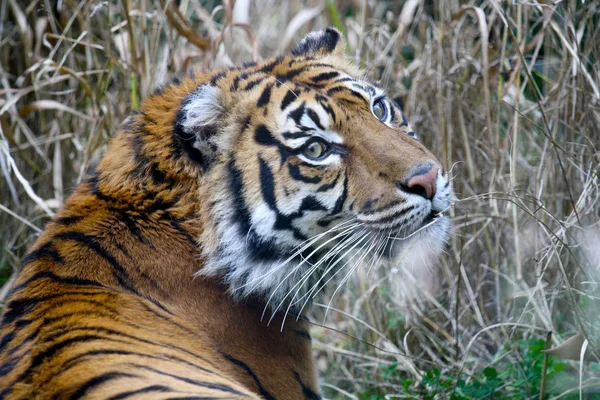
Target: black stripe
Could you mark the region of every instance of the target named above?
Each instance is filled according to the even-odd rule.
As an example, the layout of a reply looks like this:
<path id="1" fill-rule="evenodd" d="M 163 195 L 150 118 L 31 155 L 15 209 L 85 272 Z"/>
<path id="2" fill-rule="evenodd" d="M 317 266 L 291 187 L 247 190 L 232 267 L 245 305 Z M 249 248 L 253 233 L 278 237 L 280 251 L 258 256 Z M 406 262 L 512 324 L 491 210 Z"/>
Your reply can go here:
<path id="1" fill-rule="evenodd" d="M 336 115 L 333 109 L 329 103 L 329 99 L 325 96 L 321 94 L 317 94 L 315 98 L 316 98 L 317 101 L 330 116 L 333 122 L 336 123 L 337 119 Z"/>
<path id="2" fill-rule="evenodd" d="M 398 211 L 388 216 L 375 221 L 361 221 L 362 223 L 369 224 L 382 224 L 390 222 L 394 222 L 398 220 L 398 218 L 408 213 L 414 209 L 414 205 L 412 205 L 404 209 Z"/>
<path id="3" fill-rule="evenodd" d="M 235 165 L 233 157 L 228 164 L 228 168 L 230 180 L 230 191 L 234 199 L 233 203 L 234 209 L 234 216 L 233 220 L 238 224 L 239 233 L 244 238 L 249 232 L 253 232 L 251 225 L 251 219 L 249 211 L 244 198 L 243 192 L 244 188 L 242 175 Z"/>
<path id="4" fill-rule="evenodd" d="M 19 299 L 12 298 L 7 304 L 2 317 L 2 324 L 5 325 L 12 323 L 18 318 L 31 312 L 39 303 L 43 303 L 49 300 L 67 295 L 64 293 L 59 293 L 57 294 L 52 294 L 38 297 Z"/>
<path id="5" fill-rule="evenodd" d="M 308 131 L 302 131 L 300 132 L 286 132 L 282 133 L 282 136 L 286 139 L 290 139 L 290 140 L 303 138 L 308 137 L 312 136 L 311 135 L 306 133 Z"/>
<path id="6" fill-rule="evenodd" d="M 85 279 L 74 276 L 63 276 L 57 275 L 53 272 L 49 271 L 41 271 L 36 273 L 32 277 L 12 289 L 12 294 L 24 288 L 34 282 L 40 279 L 49 279 L 55 282 L 61 283 L 67 285 L 88 286 L 92 286 L 104 288 L 107 287 L 100 283 L 100 282 L 89 279 Z"/>
<path id="7" fill-rule="evenodd" d="M 309 332 L 304 330 L 297 329 L 293 329 L 292 332 L 297 335 L 305 339 L 307 339 L 312 342 L 312 338 Z"/>
<path id="8" fill-rule="evenodd" d="M 161 216 L 161 219 L 166 220 L 177 233 L 185 238 L 187 242 L 195 248 L 197 247 L 197 241 L 192 237 L 190 233 L 185 230 L 182 226 L 183 221 L 170 215 L 170 213 L 166 212 Z"/>
<path id="9" fill-rule="evenodd" d="M 235 161 L 231 159 L 228 166 L 230 177 L 230 189 L 234 199 L 234 216 L 233 220 L 238 224 L 238 231 L 241 236 L 246 238 L 246 245 L 253 259 L 279 259 L 280 253 L 274 250 L 272 241 L 264 240 L 257 235 L 251 224 L 251 217 L 245 202 L 243 195 L 243 179 L 240 172 L 235 166 Z"/>
<path id="10" fill-rule="evenodd" d="M 56 250 L 51 242 L 45 243 L 35 250 L 31 251 L 23 258 L 21 263 L 23 267 L 34 261 L 41 259 L 56 263 L 63 264 L 64 260 L 58 251 Z"/>
<path id="11" fill-rule="evenodd" d="M 288 90 L 282 101 L 280 109 L 283 111 L 288 106 L 297 98 L 297 96 L 292 90 Z"/>
<path id="12" fill-rule="evenodd" d="M 85 218 L 82 216 L 67 216 L 65 217 L 61 217 L 56 219 L 54 222 L 58 224 L 65 225 L 70 225 L 80 221 Z"/>
<path id="13" fill-rule="evenodd" d="M 314 82 L 320 82 L 325 80 L 329 80 L 339 76 L 339 72 L 335 71 L 332 71 L 328 72 L 324 72 L 317 75 L 313 77 L 310 79 Z"/>
<path id="14" fill-rule="evenodd" d="M 370 215 L 384 211 L 385 211 L 398 205 L 406 201 L 403 200 L 395 200 L 379 208 L 361 212 L 364 215 Z"/>
<path id="15" fill-rule="evenodd" d="M 332 182 L 322 185 L 317 189 L 316 193 L 324 192 L 328 191 L 332 189 L 336 186 L 338 181 L 341 174 L 341 172 L 338 172 L 336 176 Z"/>
<path id="16" fill-rule="evenodd" d="M 260 395 L 264 397 L 264 399 L 269 400 L 275 400 L 276 398 L 270 393 L 265 389 L 257 375 L 253 371 L 247 364 L 240 360 L 235 358 L 229 354 L 223 353 L 221 354 L 230 362 L 238 366 L 244 370 L 254 381 L 259 390 Z"/>
<path id="17" fill-rule="evenodd" d="M 298 107 L 290 112 L 287 117 L 293 119 L 297 125 L 298 125 L 302 124 L 300 123 L 301 119 L 305 112 L 305 102 L 302 102 L 299 107 Z"/>
<path id="18" fill-rule="evenodd" d="M 319 129 L 323 130 L 325 129 L 321 123 L 320 118 L 316 112 L 312 109 L 309 106 L 307 109 L 307 113 L 308 115 L 313 121 L 316 124 Z"/>
<path id="19" fill-rule="evenodd" d="M 117 215 L 117 224 L 121 223 L 125 225 L 126 229 L 140 242 L 144 244 L 151 244 L 142 236 L 142 232 L 138 225 L 138 221 L 140 218 L 139 213 L 136 217 L 131 217 L 128 210 L 121 209 L 113 207 L 107 207 L 107 210 L 112 213 Z"/>
<path id="20" fill-rule="evenodd" d="M 30 368 L 34 368 L 38 364 L 44 360 L 51 357 L 63 348 L 77 342 L 84 342 L 90 340 L 99 340 L 123 343 L 130 345 L 132 343 L 121 339 L 122 338 L 130 339 L 136 342 L 141 342 L 153 346 L 165 348 L 182 352 L 213 366 L 210 362 L 203 357 L 193 352 L 179 346 L 154 340 L 149 340 L 125 333 L 118 330 L 95 326 L 82 327 L 72 328 L 66 331 L 60 331 L 43 339 L 49 343 L 53 340 L 58 340 L 62 336 L 79 332 L 91 331 L 96 334 L 83 334 L 80 336 L 69 338 L 61 342 L 54 342 L 52 346 L 37 354 L 32 362 Z M 166 355 L 167 356 L 194 367 L 204 372 L 215 373 L 194 363 L 188 362 L 178 357 Z M 99 336 L 99 333 L 116 336 L 118 338 Z"/>
<path id="21" fill-rule="evenodd" d="M 235 76 L 235 77 L 232 84 L 230 88 L 230 91 L 237 91 L 239 87 L 239 83 L 243 80 L 245 82 L 248 77 L 250 73 L 249 72 L 245 72 Z"/>
<path id="22" fill-rule="evenodd" d="M 276 199 L 274 183 L 273 175 L 271 170 L 267 163 L 258 155 L 259 169 L 259 174 L 261 189 L 262 196 L 269 208 L 277 213 L 278 211 L 276 203 Z"/>
<path id="23" fill-rule="evenodd" d="M 108 202 L 117 202 L 116 200 L 109 196 L 103 194 L 99 187 L 100 179 L 100 171 L 96 171 L 96 172 L 87 179 L 86 179 L 85 183 L 89 184 L 90 188 L 89 189 L 91 194 L 92 194 L 100 200 Z"/>
<path id="24" fill-rule="evenodd" d="M 53 374 L 44 381 L 43 384 L 51 381 L 54 377 L 63 373 L 85 360 L 86 357 L 108 355 L 127 355 L 139 357 L 145 357 L 157 360 L 168 360 L 194 368 L 205 373 L 222 377 L 219 373 L 174 355 L 165 353 L 164 351 L 160 352 L 156 355 L 124 350 L 114 350 L 93 350 L 86 352 L 77 354 L 76 356 L 70 358 L 62 364 L 61 369 Z M 71 329 L 66 332 L 60 332 L 51 338 L 57 338 L 65 334 L 71 334 L 76 331 L 83 331 L 90 330 L 111 334 L 158 347 L 181 352 L 187 354 L 208 364 L 214 368 L 210 362 L 203 357 L 198 355 L 193 352 L 183 348 L 162 342 L 147 340 L 115 330 L 98 327 L 81 328 Z M 129 345 L 132 343 L 110 337 L 99 337 L 100 339 L 111 342 L 125 343 Z M 137 326 L 132 324 L 132 325 L 141 329 L 141 326 Z"/>
<path id="25" fill-rule="evenodd" d="M 83 292 L 79 291 L 77 292 L 68 292 L 56 293 L 38 297 L 19 299 L 12 299 L 6 306 L 2 321 L 2 325 L 6 325 L 15 322 L 17 329 L 25 326 L 34 321 L 31 320 L 22 320 L 21 318 L 27 315 L 34 310 L 35 307 L 39 304 L 53 306 L 48 303 L 51 300 L 74 295 L 89 296 L 96 293 Z M 92 302 L 92 300 L 85 299 L 77 301 Z M 106 308 L 105 304 L 101 303 L 100 305 Z M 23 321 L 30 321 L 28 322 L 21 322 Z"/>
<path id="26" fill-rule="evenodd" d="M 266 64 L 265 64 L 255 72 L 258 73 L 268 73 L 272 72 L 275 68 L 276 67 L 282 63 L 284 57 L 282 56 L 278 56 Z"/>
<path id="27" fill-rule="evenodd" d="M 276 140 L 268 129 L 265 125 L 261 125 L 256 128 L 255 133 L 255 141 L 260 144 L 266 146 L 275 146 L 279 147 L 281 143 Z"/>
<path id="28" fill-rule="evenodd" d="M 135 293 L 138 293 L 133 287 L 131 283 L 126 270 L 116 259 L 104 249 L 101 246 L 94 237 L 77 231 L 70 231 L 66 232 L 60 233 L 53 238 L 60 240 L 74 241 L 81 245 L 90 249 L 112 266 L 115 278 L 120 286 Z"/>
<path id="29" fill-rule="evenodd" d="M 328 96 L 332 96 L 337 93 L 345 93 L 355 97 L 361 101 L 357 103 L 355 102 L 354 102 L 349 99 L 343 99 L 350 102 L 351 102 L 355 104 L 365 103 L 367 101 L 366 100 L 362 95 L 355 91 L 345 86 L 337 86 L 332 88 L 328 89 L 327 94 Z"/>
<path id="30" fill-rule="evenodd" d="M 373 199 L 366 201 L 363 206 L 363 210 L 369 210 L 381 199 L 379 198 L 373 198 Z"/>
<path id="31" fill-rule="evenodd" d="M 290 163 L 288 163 L 288 168 L 290 175 L 294 180 L 299 181 L 306 183 L 316 184 L 317 183 L 321 182 L 321 178 L 318 176 L 309 177 L 302 174 L 299 167 L 297 165 Z"/>
<path id="32" fill-rule="evenodd" d="M 120 394 L 109 397 L 108 400 L 121 400 L 133 396 L 140 394 L 156 392 L 164 393 L 174 391 L 174 390 L 168 387 L 161 385 L 152 385 L 139 389 L 120 393 Z"/>
<path id="33" fill-rule="evenodd" d="M 302 66 L 302 67 L 295 69 L 291 69 L 282 74 L 279 74 L 275 77 L 281 81 L 284 81 L 291 80 L 301 74 L 307 70 L 307 66 Z"/>
<path id="34" fill-rule="evenodd" d="M 148 370 L 160 375 L 167 376 L 174 379 L 193 385 L 214 390 L 218 390 L 223 392 L 230 393 L 238 395 L 244 395 L 244 394 L 228 386 L 223 384 L 200 381 L 193 379 L 176 375 L 153 368 L 148 366 L 132 363 L 128 364 L 137 368 Z"/>
<path id="35" fill-rule="evenodd" d="M 7 345 L 13 340 L 15 336 L 15 332 L 13 331 L 11 331 L 6 334 L 0 339 L 0 352 L 2 352 Z"/>
<path id="36" fill-rule="evenodd" d="M 210 84 L 213 86 L 215 86 L 221 78 L 222 79 L 228 72 L 227 70 L 223 70 L 223 71 L 218 72 L 211 77 Z"/>
<path id="37" fill-rule="evenodd" d="M 270 100 L 272 88 L 272 84 L 268 84 L 261 94 L 257 103 L 257 108 L 261 108 L 268 104 Z"/>
<path id="38" fill-rule="evenodd" d="M 345 175 L 344 173 L 343 191 L 341 196 L 337 200 L 333 209 L 330 213 L 331 214 L 337 214 L 341 212 L 342 208 L 347 197 L 348 189 L 348 178 L 347 169 Z"/>
<path id="39" fill-rule="evenodd" d="M 313 391 L 313 390 L 304 384 L 300 377 L 299 373 L 295 371 L 294 370 L 294 375 L 297 382 L 298 382 L 302 389 L 305 399 L 314 400 L 320 400 L 321 396 Z"/>
<path id="40" fill-rule="evenodd" d="M 139 200 L 142 205 L 140 209 L 136 209 L 135 205 L 122 199 L 114 198 L 104 194 L 99 187 L 100 180 L 99 176 L 101 172 L 97 170 L 95 173 L 86 179 L 84 183 L 88 183 L 90 193 L 97 197 L 98 199 L 115 205 L 122 209 L 135 210 L 142 213 L 151 213 L 160 210 L 164 210 L 172 207 L 179 199 L 175 197 L 175 201 L 169 202 L 165 202 L 162 198 L 158 197 L 159 193 L 144 188 L 143 197 Z M 152 202 L 151 206 L 145 206 L 145 202 Z"/>
<path id="41" fill-rule="evenodd" d="M 259 84 L 264 80 L 264 76 L 253 81 L 248 82 L 246 86 L 243 90 L 245 91 L 249 91 Z"/>
<path id="42" fill-rule="evenodd" d="M 402 122 L 401 123 L 399 126 L 400 127 L 404 127 L 408 126 L 408 121 L 404 113 L 401 111 Z"/>
<path id="43" fill-rule="evenodd" d="M 34 370 L 39 367 L 40 364 L 47 359 L 51 358 L 56 352 L 69 345 L 75 342 L 84 342 L 90 340 L 99 340 L 104 338 L 92 335 L 87 335 L 69 339 L 59 343 L 54 343 L 51 347 L 47 348 L 42 352 L 36 354 L 26 370 L 21 373 L 17 378 L 0 393 L 0 398 L 9 393 L 14 389 L 14 385 L 20 382 Z M 16 361 L 18 361 L 29 354 L 25 354 L 20 356 Z M 8 363 L 1 367 L 0 370 L 4 370 Z M 61 332 L 62 335 L 69 332 Z M 78 396 L 73 398 L 79 398 Z"/>
<path id="44" fill-rule="evenodd" d="M 80 399 L 90 390 L 107 382 L 111 380 L 122 378 L 136 378 L 139 376 L 132 374 L 120 372 L 110 372 L 95 377 L 90 379 L 81 386 L 80 386 L 78 390 L 70 396 L 70 399 L 77 400 L 75 399 Z"/>

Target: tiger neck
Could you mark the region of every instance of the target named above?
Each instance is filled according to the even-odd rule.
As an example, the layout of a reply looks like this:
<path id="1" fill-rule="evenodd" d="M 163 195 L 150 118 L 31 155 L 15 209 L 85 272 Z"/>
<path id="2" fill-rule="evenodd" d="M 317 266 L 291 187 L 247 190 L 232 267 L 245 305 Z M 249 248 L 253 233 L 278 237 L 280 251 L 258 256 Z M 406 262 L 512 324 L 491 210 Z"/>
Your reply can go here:
<path id="1" fill-rule="evenodd" d="M 43 245 L 58 240 L 70 243 L 60 250 L 61 262 L 30 265 L 30 273 L 51 268 L 56 275 L 68 275 L 97 282 L 109 288 L 151 301 L 187 322 L 207 336 L 216 349 L 238 366 L 238 380 L 262 394 L 263 390 L 277 398 L 285 398 L 287 393 L 277 393 L 282 377 L 272 376 L 274 365 L 285 374 L 290 391 L 307 390 L 318 393 L 311 351 L 311 344 L 307 321 L 288 318 L 282 330 L 282 317 L 277 316 L 269 323 L 269 315 L 263 318 L 264 302 L 251 299 L 234 301 L 228 291 L 216 278 L 193 275 L 202 268 L 203 262 L 196 238 L 201 237 L 203 227 L 198 218 L 198 189 L 192 181 L 156 193 L 139 187 L 128 186 L 126 177 L 120 179 L 100 171 L 78 187 L 38 242 Z M 254 375 L 246 373 L 245 367 L 252 369 Z"/>

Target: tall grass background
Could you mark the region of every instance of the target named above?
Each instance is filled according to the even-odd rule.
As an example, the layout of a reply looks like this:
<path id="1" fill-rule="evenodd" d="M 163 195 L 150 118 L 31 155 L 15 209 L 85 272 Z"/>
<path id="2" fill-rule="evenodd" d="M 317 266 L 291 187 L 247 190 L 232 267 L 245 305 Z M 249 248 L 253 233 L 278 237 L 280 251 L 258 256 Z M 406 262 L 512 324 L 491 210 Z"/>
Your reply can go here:
<path id="1" fill-rule="evenodd" d="M 434 265 L 416 256 L 408 266 L 391 265 L 357 271 L 353 280 L 312 308 L 315 357 L 326 397 L 364 399 L 395 398 L 600 398 L 600 369 L 593 354 L 598 345 L 600 278 L 600 0 L 529 1 L 471 0 L 384 1 L 364 0 L 249 1 L 151 0 L 0 0 L 0 307 L 4 302 L 23 256 L 62 202 L 103 153 L 122 120 L 156 87 L 189 70 L 226 66 L 283 53 L 308 31 L 334 25 L 346 35 L 349 56 L 402 105 L 415 131 L 452 172 L 456 201 L 451 213 L 454 229 L 446 254 Z M 575 347 L 548 357 L 541 350 L 559 345 L 574 335 Z M 587 348 L 589 361 L 579 361 Z"/>

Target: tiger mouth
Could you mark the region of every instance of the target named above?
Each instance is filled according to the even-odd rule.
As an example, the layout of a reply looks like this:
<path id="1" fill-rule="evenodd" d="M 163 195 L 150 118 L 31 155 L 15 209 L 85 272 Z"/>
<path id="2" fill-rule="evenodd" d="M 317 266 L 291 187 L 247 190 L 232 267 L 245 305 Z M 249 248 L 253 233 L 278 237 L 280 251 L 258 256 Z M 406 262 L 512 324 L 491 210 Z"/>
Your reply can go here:
<path id="1" fill-rule="evenodd" d="M 410 231 L 416 231 L 425 228 L 444 216 L 441 211 L 431 210 L 424 216 L 422 216 L 422 211 L 415 214 L 405 212 L 400 215 L 394 215 L 375 220 L 369 220 L 358 217 L 358 219 L 364 227 L 374 232 L 399 233 L 413 233 Z"/>

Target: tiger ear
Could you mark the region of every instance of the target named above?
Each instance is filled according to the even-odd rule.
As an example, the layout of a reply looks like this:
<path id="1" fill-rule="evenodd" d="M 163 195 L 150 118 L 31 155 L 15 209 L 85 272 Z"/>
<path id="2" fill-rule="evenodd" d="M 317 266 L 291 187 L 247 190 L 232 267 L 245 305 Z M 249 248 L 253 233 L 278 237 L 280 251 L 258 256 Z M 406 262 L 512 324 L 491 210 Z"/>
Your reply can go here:
<path id="1" fill-rule="evenodd" d="M 179 109 L 174 122 L 174 138 L 176 147 L 186 153 L 189 158 L 200 165 L 203 170 L 208 170 L 219 153 L 218 131 L 219 127 L 218 121 L 223 117 L 224 109 L 220 89 L 208 84 L 199 86 L 196 90 L 186 97 Z"/>
<path id="2" fill-rule="evenodd" d="M 295 56 L 316 56 L 335 55 L 343 58 L 345 47 L 345 42 L 341 33 L 337 29 L 329 27 L 323 30 L 310 32 L 292 49 L 291 54 Z"/>

